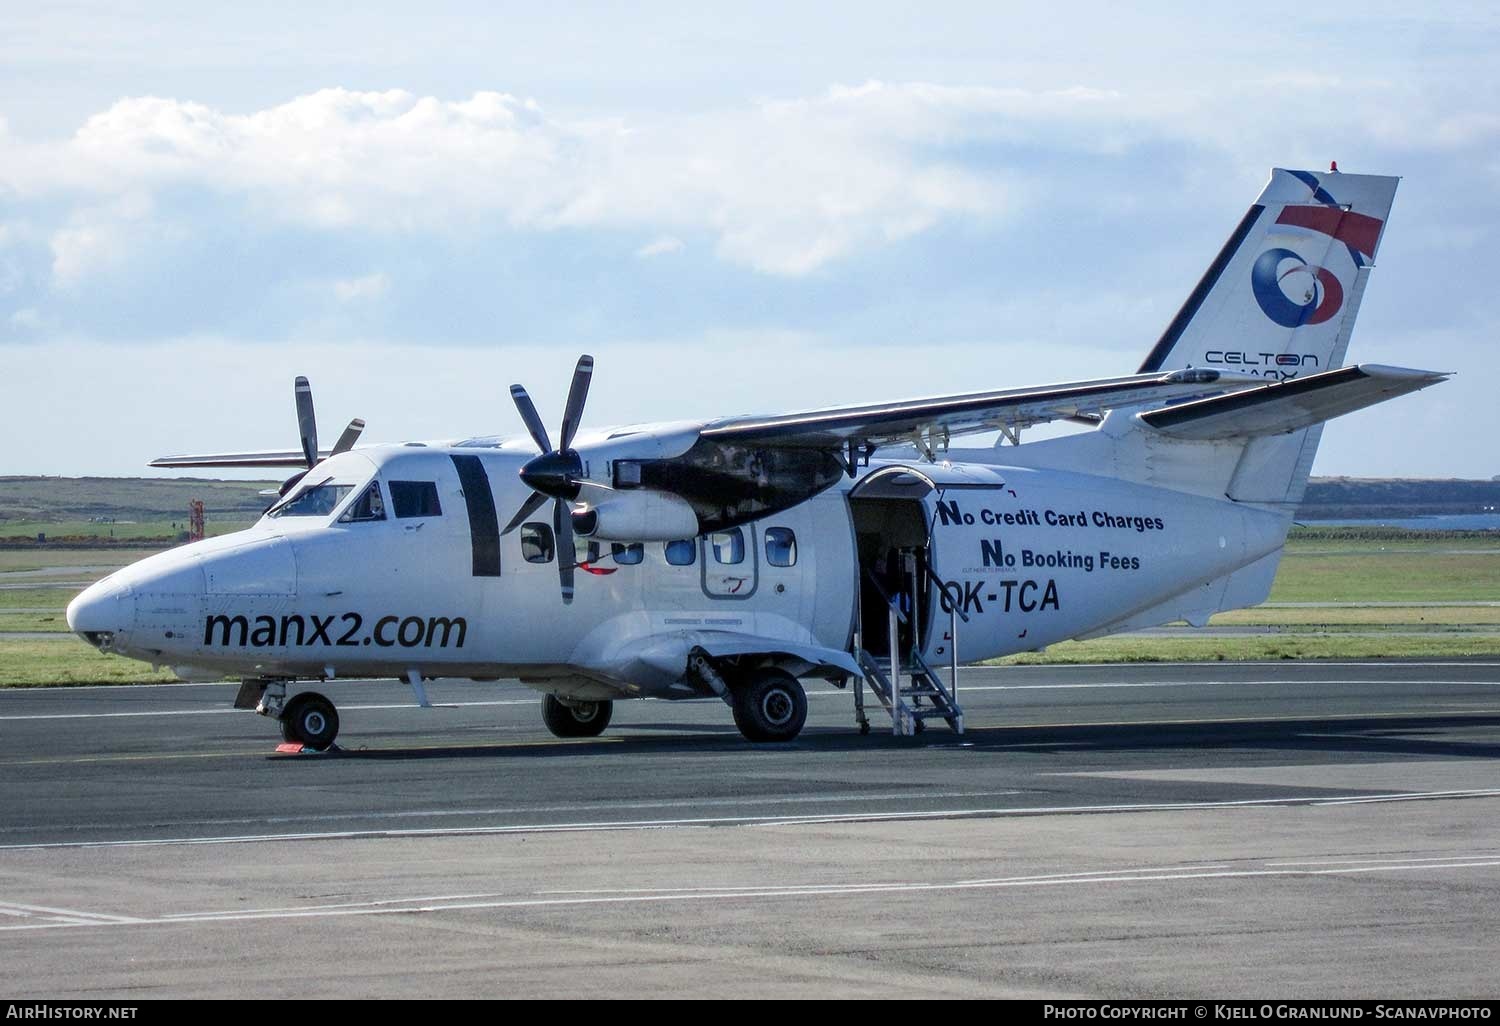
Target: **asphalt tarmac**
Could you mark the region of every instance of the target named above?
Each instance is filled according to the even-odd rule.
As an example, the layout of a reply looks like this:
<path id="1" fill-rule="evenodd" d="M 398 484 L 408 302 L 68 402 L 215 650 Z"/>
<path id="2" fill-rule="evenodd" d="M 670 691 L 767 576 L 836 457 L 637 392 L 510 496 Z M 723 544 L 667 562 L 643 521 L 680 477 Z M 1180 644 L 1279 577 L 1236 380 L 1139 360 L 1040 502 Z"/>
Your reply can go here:
<path id="1" fill-rule="evenodd" d="M 341 707 L 340 753 L 278 756 L 275 723 L 230 708 L 232 685 L 0 691 L 0 997 L 973 996 L 1389 997 L 1500 996 L 1500 662 L 1277 663 L 966 669 L 959 688 L 969 730 L 960 738 L 938 724 L 914 739 L 856 735 L 849 694 L 816 685 L 806 732 L 789 746 L 744 743 L 722 703 L 621 702 L 603 738 L 562 743 L 542 728 L 538 698 L 516 684 L 430 683 L 435 709 L 412 708 L 409 688 L 392 682 L 335 682 L 319 688 Z"/>

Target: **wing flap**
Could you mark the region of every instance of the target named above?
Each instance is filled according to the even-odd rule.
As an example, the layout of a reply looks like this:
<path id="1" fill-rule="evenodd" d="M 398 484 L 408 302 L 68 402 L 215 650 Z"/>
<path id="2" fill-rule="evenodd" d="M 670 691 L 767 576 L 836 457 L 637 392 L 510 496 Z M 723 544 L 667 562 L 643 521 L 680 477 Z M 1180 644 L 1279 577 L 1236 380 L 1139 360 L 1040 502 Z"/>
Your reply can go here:
<path id="1" fill-rule="evenodd" d="M 1371 364 L 1347 367 L 1267 385 L 1257 389 L 1205 398 L 1139 414 L 1139 420 L 1166 436 L 1185 440 L 1214 441 L 1289 433 L 1446 380 L 1448 373 L 1408 369 Z"/>

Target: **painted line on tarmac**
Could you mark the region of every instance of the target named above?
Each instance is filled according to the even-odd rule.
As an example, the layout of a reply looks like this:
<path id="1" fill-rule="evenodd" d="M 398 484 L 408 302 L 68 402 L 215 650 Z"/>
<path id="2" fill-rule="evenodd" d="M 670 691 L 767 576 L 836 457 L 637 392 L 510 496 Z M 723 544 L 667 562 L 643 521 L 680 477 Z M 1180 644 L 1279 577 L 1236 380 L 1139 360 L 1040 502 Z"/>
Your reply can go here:
<path id="1" fill-rule="evenodd" d="M 987 734 L 1109 728 L 1211 727 L 1315 723 L 1319 721 L 1346 722 L 1350 720 L 1383 721 L 1433 717 L 1432 706 L 1373 713 L 1341 713 L 1172 719 L 986 724 L 975 723 L 973 713 L 968 715 L 967 734 L 944 741 L 930 741 L 922 745 L 923 749 L 990 750 L 1009 748 L 1034 748 L 1087 747 L 1091 742 L 1042 740 L 1012 744 L 991 744 L 965 740 L 971 734 Z M 424 751 L 460 753 L 540 747 L 600 745 L 660 741 L 667 735 L 647 734 L 620 734 L 582 739 L 547 738 L 538 740 L 489 743 L 449 743 L 351 749 L 342 749 L 332 757 L 354 758 Z M 265 756 L 279 761 L 316 760 L 326 757 L 321 753 L 303 753 L 296 755 L 276 755 L 260 749 L 247 749 L 193 753 L 157 753 L 0 760 L 0 768 L 43 765 L 61 765 L 193 760 Z M 1487 719 L 1500 714 L 1500 708 L 1465 708 L 1443 713 L 1444 719 Z M 724 733 L 712 733 L 712 725 L 705 724 L 697 740 L 708 741 L 725 738 Z M 1310 731 L 1304 736 L 1319 737 Z M 670 737 L 681 741 L 681 734 Z M 885 730 L 874 732 L 883 737 Z"/>
<path id="2" fill-rule="evenodd" d="M 1142 689 L 1154 688 L 1299 686 L 1311 683 L 1320 686 L 1416 686 L 1429 687 L 1500 686 L 1500 680 L 1339 679 L 1308 681 L 1280 679 L 1261 680 L 1209 680 L 1187 681 L 960 685 L 960 694 L 1005 692 L 1012 691 Z M 0 722 L 71 720 L 181 716 L 227 715 L 246 712 L 229 707 L 206 709 L 167 709 L 112 712 L 34 713 L 0 715 Z M 534 705 L 536 697 L 527 698 L 433 703 L 432 709 L 454 709 Z M 340 711 L 397 711 L 418 709 L 414 702 L 371 704 L 339 704 Z M 806 693 L 809 698 L 847 697 L 849 692 L 842 690 L 819 690 Z M 716 703 L 721 699 L 709 697 L 700 699 L 674 700 L 673 705 L 685 702 Z M 659 699 L 644 699 L 648 701 L 668 701 Z"/>
<path id="3" fill-rule="evenodd" d="M 1377 668 L 1390 671 L 1406 668 L 1500 668 L 1500 661 L 1443 660 L 1371 660 L 1229 660 L 1165 661 L 1125 664 L 1137 668 L 1148 666 L 1153 669 L 1213 667 L 1220 669 L 1231 667 L 1251 668 L 1272 665 L 1291 671 L 1336 667 Z M 0 695 L 57 692 L 93 692 L 105 690 L 128 690 L 137 692 L 168 688 L 234 688 L 239 685 L 232 681 L 194 682 L 179 681 L 135 684 L 111 684 L 21 687 L 0 689 Z M 962 667 L 966 671 L 990 673 L 994 672 L 1030 674 L 1105 668 L 1119 670 L 1123 664 L 1116 662 L 1078 662 L 1074 663 L 1020 664 L 1009 665 L 981 664 Z M 345 678 L 329 683 L 335 686 L 375 683 L 398 684 L 396 678 Z M 440 678 L 454 681 L 460 678 Z"/>
<path id="4" fill-rule="evenodd" d="M 707 891 L 662 889 L 648 892 L 568 895 L 556 892 L 536 892 L 527 896 L 468 899 L 439 896 L 377 901 L 343 906 L 314 906 L 299 908 L 189 913 L 145 919 L 118 917 L 0 926 L 0 933 L 87 927 L 156 926 L 429 914 L 528 908 L 591 907 L 692 902 L 719 902 L 738 899 L 796 899 L 995 890 L 1040 887 L 1086 887 L 1113 884 L 1151 884 L 1180 881 L 1270 878 L 1302 878 L 1378 873 L 1447 871 L 1500 866 L 1500 857 L 1462 862 L 1396 861 L 1379 865 L 1339 866 L 1312 869 L 1277 867 L 1251 868 L 1128 868 L 1098 873 L 1010 877 L 976 881 L 813 884 L 737 888 Z"/>
<path id="5" fill-rule="evenodd" d="M 369 820 L 435 819 L 464 817 L 534 815 L 549 813 L 588 814 L 622 810 L 671 809 L 706 807 L 825 805 L 911 801 L 914 792 L 907 791 L 867 794 L 828 794 L 754 798 L 730 797 L 710 799 L 680 799 L 628 802 L 610 801 L 565 803 L 546 805 L 461 809 L 430 809 L 384 812 L 365 812 L 209 819 L 179 820 L 171 824 L 178 829 L 251 825 L 269 825 Z M 921 797 L 942 800 L 1006 797 L 1025 793 L 1017 789 L 975 791 L 923 792 Z M 101 823 L 70 823 L 68 828 L 75 831 L 119 829 L 119 824 Z M 30 827 L 0 827 L 0 834 L 23 832 Z"/>
<path id="6" fill-rule="evenodd" d="M 1484 850 L 1444 856 L 1426 857 L 1403 856 L 1399 857 L 1304 860 L 1285 860 L 1266 862 L 1266 866 L 1277 867 L 1324 866 L 1396 863 L 1421 863 L 1425 862 L 1440 863 L 1481 859 L 1500 858 L 1500 851 L 1490 850 Z"/>
<path id="7" fill-rule="evenodd" d="M 0 715 L 0 721 L 57 720 L 154 717 L 165 716 L 226 715 L 251 711 L 226 707 L 206 709 L 169 709 L 108 712 Z M 536 704 L 537 698 L 460 702 L 436 702 L 429 709 L 530 705 Z M 382 704 L 342 704 L 337 707 L 342 711 L 370 711 L 419 709 L 415 702 Z"/>
<path id="8" fill-rule="evenodd" d="M 1098 805 L 934 809 L 897 812 L 860 812 L 793 815 L 698 817 L 674 819 L 615 820 L 466 827 L 356 830 L 113 840 L 44 842 L 0 845 L 0 851 L 222 845 L 276 842 L 457 837 L 640 830 L 690 829 L 730 826 L 772 827 L 1065 815 L 1086 815 L 1292 807 L 1337 806 L 1341 801 L 1356 802 L 1419 800 L 1446 800 L 1500 797 L 1500 789 L 1417 793 L 1397 792 L 1382 795 L 1310 796 L 1303 795 L 1224 801 Z"/>
<path id="9" fill-rule="evenodd" d="M 80 911 L 76 910 L 9 902 L 0 902 L 0 915 L 29 920 L 40 918 L 44 919 L 51 925 L 116 925 L 126 923 L 137 923 L 146 921 L 138 918 Z"/>
<path id="10" fill-rule="evenodd" d="M 44 758 L 0 761 L 0 768 L 45 765 L 63 765 L 192 760 L 253 757 L 258 756 L 279 762 L 300 760 L 315 761 L 325 758 L 356 757 L 365 754 L 373 755 L 454 749 L 466 752 L 541 747 L 619 744 L 628 739 L 616 736 L 577 739 L 549 738 L 540 740 L 432 745 L 411 745 L 388 749 L 341 749 L 333 753 L 306 752 L 293 755 L 282 755 L 264 748 L 182 753 L 178 752 Z"/>
<path id="11" fill-rule="evenodd" d="M 1442 791 L 1369 796 L 1356 796 L 1325 799 L 1315 804 L 1332 806 L 1358 804 L 1369 804 L 1405 801 L 1416 801 L 1449 798 L 1487 797 L 1500 795 L 1500 789 L 1466 789 L 1468 790 Z"/>

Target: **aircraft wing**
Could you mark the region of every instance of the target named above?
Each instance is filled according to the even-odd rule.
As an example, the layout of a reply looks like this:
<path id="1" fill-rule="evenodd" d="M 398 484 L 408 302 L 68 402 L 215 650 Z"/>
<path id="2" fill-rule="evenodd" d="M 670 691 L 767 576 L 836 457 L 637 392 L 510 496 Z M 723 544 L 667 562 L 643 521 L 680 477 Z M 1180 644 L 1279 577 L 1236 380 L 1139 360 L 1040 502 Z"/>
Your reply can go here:
<path id="1" fill-rule="evenodd" d="M 1277 434 L 1297 430 L 1446 380 L 1446 373 L 1368 364 L 1341 368 L 1272 384 L 1257 390 L 1206 398 L 1140 414 L 1140 421 L 1171 437 L 1194 440 L 1219 440 Z"/>
<path id="2" fill-rule="evenodd" d="M 166 456 L 152 460 L 148 466 L 159 468 L 196 468 L 209 467 L 232 468 L 239 467 L 246 468 L 259 467 L 274 468 L 285 467 L 306 468 L 306 458 L 302 451 L 272 451 Z M 320 460 L 333 454 L 331 450 L 322 450 L 319 455 Z"/>
<path id="3" fill-rule="evenodd" d="M 1154 373 L 1081 381 L 1052 386 L 992 391 L 762 417 L 744 417 L 711 422 L 701 430 L 701 437 L 712 442 L 781 448 L 838 449 L 851 444 L 868 447 L 909 443 L 916 437 L 951 436 L 1027 426 L 1052 420 L 1095 416 L 1111 408 L 1163 402 L 1264 386 L 1264 379 L 1238 373 L 1195 368 L 1165 373 Z"/>

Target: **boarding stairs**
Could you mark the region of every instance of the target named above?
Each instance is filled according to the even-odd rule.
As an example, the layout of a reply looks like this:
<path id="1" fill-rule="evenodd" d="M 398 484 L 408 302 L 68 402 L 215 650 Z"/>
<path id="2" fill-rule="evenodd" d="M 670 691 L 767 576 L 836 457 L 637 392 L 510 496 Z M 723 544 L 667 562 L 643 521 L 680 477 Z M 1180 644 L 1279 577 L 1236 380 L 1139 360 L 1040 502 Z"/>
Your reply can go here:
<path id="1" fill-rule="evenodd" d="M 910 736 L 922 732 L 928 719 L 943 719 L 956 734 L 964 734 L 963 712 L 957 701 L 958 667 L 957 643 L 959 618 L 967 619 L 953 602 L 948 603 L 950 623 L 947 650 L 950 658 L 949 677 L 946 683 L 921 655 L 922 644 L 915 618 L 911 618 L 910 645 L 903 650 L 899 630 L 909 619 L 898 598 L 888 593 L 879 580 L 865 572 L 887 606 L 887 656 L 876 656 L 865 649 L 862 616 L 855 621 L 862 626 L 855 636 L 851 653 L 864 671 L 863 677 L 853 680 L 856 720 L 861 735 L 871 732 L 864 691 L 867 687 L 891 719 L 893 736 Z M 914 586 L 910 598 L 915 609 L 916 591 Z M 943 583 L 934 577 L 934 584 L 941 587 Z"/>

